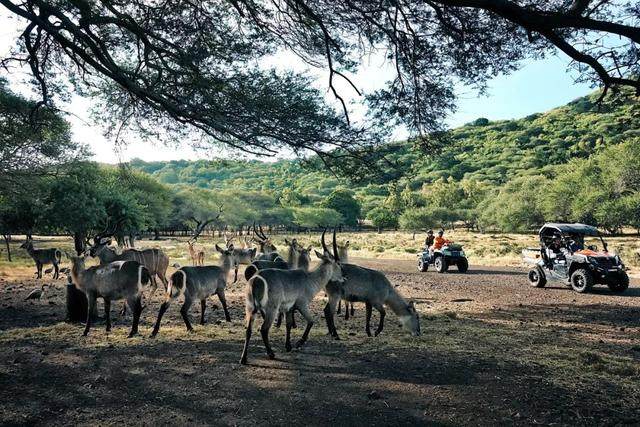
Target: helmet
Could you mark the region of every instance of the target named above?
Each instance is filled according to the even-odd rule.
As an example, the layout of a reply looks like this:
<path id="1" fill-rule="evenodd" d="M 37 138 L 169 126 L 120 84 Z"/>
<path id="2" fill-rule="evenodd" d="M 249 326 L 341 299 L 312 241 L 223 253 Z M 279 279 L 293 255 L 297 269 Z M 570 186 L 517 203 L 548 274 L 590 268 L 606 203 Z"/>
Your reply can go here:
<path id="1" fill-rule="evenodd" d="M 427 234 L 432 235 L 433 235 L 433 230 L 431 229 L 430 228 L 427 232 Z"/>
<path id="2" fill-rule="evenodd" d="M 444 230 L 439 230 L 438 233 L 439 236 L 442 236 L 444 234 Z"/>

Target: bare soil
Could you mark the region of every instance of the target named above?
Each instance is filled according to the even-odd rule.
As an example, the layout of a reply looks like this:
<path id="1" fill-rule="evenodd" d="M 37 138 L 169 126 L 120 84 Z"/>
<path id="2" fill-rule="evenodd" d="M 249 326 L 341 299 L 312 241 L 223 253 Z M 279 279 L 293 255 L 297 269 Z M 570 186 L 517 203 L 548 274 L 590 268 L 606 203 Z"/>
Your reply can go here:
<path id="1" fill-rule="evenodd" d="M 37 281 L 27 277 L 0 276 L 0 424 L 215 424 L 238 425 L 273 424 L 324 425 L 332 423 L 354 425 L 471 425 L 522 424 L 593 425 L 636 424 L 640 418 L 640 288 L 636 282 L 624 295 L 614 295 L 605 287 L 583 296 L 563 287 L 529 288 L 524 269 L 472 267 L 467 274 L 416 272 L 412 261 L 353 260 L 357 263 L 383 270 L 402 294 L 416 302 L 421 315 L 422 336 L 414 338 L 400 328 L 396 317 L 389 312 L 384 332 L 375 339 L 364 334 L 364 307 L 357 304 L 355 318 L 337 321 L 342 340 L 334 341 L 328 335 L 322 313 L 324 298 L 320 294 L 313 307 L 317 321 L 305 348 L 284 353 L 284 329 L 272 329 L 271 338 L 278 359 L 268 360 L 256 329 L 250 350 L 249 366 L 238 366 L 243 338 L 243 282 L 228 287 L 232 323 L 225 322 L 218 300 L 210 301 L 206 324 L 188 335 L 181 319 L 178 304 L 170 306 L 157 339 L 148 338 L 162 298 L 159 292 L 147 302 L 138 338 L 126 339 L 132 318 L 118 314 L 122 304 L 113 304 L 114 329 L 108 335 L 99 322 L 87 338 L 81 337 L 82 325 L 64 323 L 64 281 Z M 25 297 L 44 282 L 47 286 L 41 300 L 24 301 Z M 193 323 L 199 322 L 199 306 L 191 309 Z M 294 337 L 302 334 L 302 319 Z"/>

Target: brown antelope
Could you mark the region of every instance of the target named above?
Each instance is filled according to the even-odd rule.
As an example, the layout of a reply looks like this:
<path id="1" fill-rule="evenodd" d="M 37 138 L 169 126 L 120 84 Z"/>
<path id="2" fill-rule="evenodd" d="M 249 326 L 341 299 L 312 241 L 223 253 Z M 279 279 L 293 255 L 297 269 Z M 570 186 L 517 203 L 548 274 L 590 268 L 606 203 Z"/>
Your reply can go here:
<path id="1" fill-rule="evenodd" d="M 307 341 L 309 333 L 314 323 L 309 307 L 312 300 L 331 280 L 339 282 L 343 279 L 337 252 L 334 229 L 333 248 L 333 255 L 328 250 L 325 243 L 325 230 L 322 235 L 321 242 L 325 253 L 316 252 L 317 257 L 322 261 L 313 271 L 271 269 L 261 270 L 258 274 L 251 278 L 246 288 L 245 313 L 246 336 L 240 363 L 246 365 L 248 348 L 252 332 L 253 321 L 257 313 L 261 313 L 264 320 L 261 327 L 261 334 L 268 357 L 274 359 L 275 355 L 269 343 L 269 330 L 279 312 L 286 313 L 286 335 L 285 348 L 287 352 L 292 350 L 290 335 L 292 324 L 293 309 L 298 310 L 306 320 L 307 324 L 302 336 L 296 344 L 296 348 L 301 347 Z"/>
<path id="2" fill-rule="evenodd" d="M 325 318 L 329 332 L 335 339 L 339 339 L 334 320 L 334 316 L 338 302 L 342 299 L 349 302 L 364 302 L 366 307 L 366 323 L 365 330 L 368 336 L 371 336 L 370 325 L 372 311 L 374 307 L 380 314 L 380 321 L 374 336 L 379 335 L 383 329 L 386 312 L 384 306 L 387 305 L 399 318 L 404 327 L 414 336 L 420 335 L 419 317 L 413 302 L 407 303 L 404 299 L 395 289 L 383 273 L 375 270 L 369 269 L 352 264 L 341 264 L 344 277 L 343 282 L 330 282 L 326 287 L 329 300 L 324 309 Z"/>
<path id="3" fill-rule="evenodd" d="M 143 285 L 148 284 L 151 280 L 151 275 L 145 266 L 135 261 L 124 260 L 112 262 L 107 264 L 88 268 L 85 267 L 85 256 L 79 257 L 72 256 L 71 278 L 74 285 L 86 294 L 88 303 L 88 314 L 83 335 L 86 336 L 89 332 L 91 324 L 91 313 L 95 312 L 96 300 L 99 296 L 104 299 L 106 323 L 106 332 L 111 331 L 110 313 L 111 301 L 120 300 L 125 300 L 133 312 L 133 322 L 129 337 L 136 335 L 138 331 L 138 327 L 142 306 L 141 302 Z"/>
<path id="4" fill-rule="evenodd" d="M 112 232 L 108 232 L 104 231 L 94 237 L 94 241 L 89 251 L 92 258 L 97 256 L 100 260 L 100 265 L 105 265 L 115 261 L 129 260 L 138 262 L 146 267 L 151 277 L 151 285 L 154 293 L 157 288 L 156 276 L 160 279 L 166 291 L 168 283 L 166 277 L 166 273 L 169 263 L 169 258 L 161 249 L 153 248 L 141 250 L 133 249 L 126 249 L 119 255 L 114 248 L 110 248 Z"/>
<path id="5" fill-rule="evenodd" d="M 201 265 L 199 266 L 204 265 L 205 254 L 204 249 L 196 250 L 195 246 L 193 241 L 189 240 L 187 243 L 189 252 L 192 260 L 192 265 L 196 266 Z"/>
<path id="6" fill-rule="evenodd" d="M 203 325 L 205 321 L 206 299 L 213 295 L 217 295 L 223 308 L 226 321 L 231 321 L 226 302 L 225 291 L 228 276 L 232 267 L 236 269 L 236 281 L 237 279 L 237 261 L 233 254 L 233 246 L 223 249 L 216 244 L 215 249 L 221 254 L 221 266 L 204 266 L 182 267 L 171 275 L 165 301 L 161 306 L 158 315 L 151 337 L 155 337 L 159 331 L 161 320 L 171 302 L 176 300 L 180 295 L 184 293 L 184 302 L 180 311 L 189 333 L 194 331 L 188 317 L 188 310 L 195 301 L 199 300 L 201 304 L 201 315 L 200 324 Z"/>
<path id="7" fill-rule="evenodd" d="M 32 239 L 28 237 L 26 241 L 19 248 L 25 249 L 29 255 L 34 260 L 37 269 L 36 274 L 38 279 L 42 278 L 42 271 L 43 265 L 52 264 L 54 270 L 53 279 L 58 279 L 59 275 L 59 265 L 61 261 L 61 252 L 58 248 L 38 249 L 34 248 Z"/>

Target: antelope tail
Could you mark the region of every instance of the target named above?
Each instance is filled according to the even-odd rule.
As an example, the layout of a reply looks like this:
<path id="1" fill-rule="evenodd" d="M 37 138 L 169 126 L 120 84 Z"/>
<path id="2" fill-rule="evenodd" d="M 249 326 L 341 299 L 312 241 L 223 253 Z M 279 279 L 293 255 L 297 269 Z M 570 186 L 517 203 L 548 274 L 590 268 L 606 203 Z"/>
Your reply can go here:
<path id="1" fill-rule="evenodd" d="M 256 313 L 263 310 L 266 305 L 268 301 L 268 289 L 266 281 L 263 277 L 257 275 L 252 278 L 250 282 L 251 292 L 251 300 L 250 302 L 253 307 L 252 313 Z"/>
<path id="2" fill-rule="evenodd" d="M 140 265 L 138 269 L 138 276 L 139 280 L 138 281 L 140 286 L 146 285 L 150 283 L 152 279 L 148 269 L 143 265 Z"/>

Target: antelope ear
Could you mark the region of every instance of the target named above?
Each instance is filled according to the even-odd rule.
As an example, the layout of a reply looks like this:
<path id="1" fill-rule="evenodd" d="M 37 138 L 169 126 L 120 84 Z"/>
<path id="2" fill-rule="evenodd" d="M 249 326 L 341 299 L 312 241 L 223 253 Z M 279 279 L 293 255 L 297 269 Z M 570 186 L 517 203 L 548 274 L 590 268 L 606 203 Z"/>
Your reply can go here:
<path id="1" fill-rule="evenodd" d="M 235 245 L 231 244 L 228 246 L 228 250 L 230 251 L 233 251 L 234 250 L 234 246 Z"/>
<path id="2" fill-rule="evenodd" d="M 325 259 L 325 255 L 323 254 L 322 254 L 316 250 L 314 251 L 316 255 L 319 259 Z"/>
<path id="3" fill-rule="evenodd" d="M 287 245 L 291 245 L 291 244 L 287 238 L 284 239 L 284 240 Z"/>
<path id="4" fill-rule="evenodd" d="M 345 244 L 345 247 L 348 247 L 350 245 L 350 241 L 348 239 Z"/>
<path id="5" fill-rule="evenodd" d="M 217 252 L 218 250 L 218 252 L 223 253 L 223 249 L 217 244 L 215 244 L 215 248 Z"/>
<path id="6" fill-rule="evenodd" d="M 307 249 L 307 250 L 309 253 L 312 249 L 312 245 L 309 245 Z"/>

